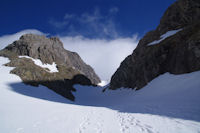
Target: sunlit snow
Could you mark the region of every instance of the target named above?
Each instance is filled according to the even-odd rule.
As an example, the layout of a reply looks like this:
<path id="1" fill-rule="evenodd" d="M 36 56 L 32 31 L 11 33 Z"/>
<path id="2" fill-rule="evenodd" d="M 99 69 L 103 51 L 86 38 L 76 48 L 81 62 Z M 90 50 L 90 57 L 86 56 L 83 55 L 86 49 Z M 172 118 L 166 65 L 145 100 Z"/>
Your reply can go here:
<path id="1" fill-rule="evenodd" d="M 114 91 L 110 90 L 106 90 L 103 94 L 101 87 L 74 85 L 77 91 L 72 93 L 76 96 L 75 102 L 70 101 L 57 94 L 43 86 L 35 87 L 23 84 L 18 76 L 9 73 L 13 68 L 1 65 L 10 61 L 6 58 L 0 57 L 0 71 L 1 75 L 0 86 L 0 132 L 3 133 L 199 133 L 200 131 L 200 71 L 187 74 L 177 75 L 166 73 L 155 79 L 139 91 L 134 91 L 130 89 L 123 89 Z"/>
<path id="2" fill-rule="evenodd" d="M 97 85 L 102 87 L 107 85 L 108 83 L 109 82 L 103 80 Z"/>

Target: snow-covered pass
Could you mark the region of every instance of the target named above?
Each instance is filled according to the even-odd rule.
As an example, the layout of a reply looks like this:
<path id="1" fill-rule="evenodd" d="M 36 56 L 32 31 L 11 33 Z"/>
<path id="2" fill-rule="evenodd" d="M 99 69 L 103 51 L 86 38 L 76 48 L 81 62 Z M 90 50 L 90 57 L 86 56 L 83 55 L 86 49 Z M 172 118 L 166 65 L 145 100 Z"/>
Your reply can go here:
<path id="1" fill-rule="evenodd" d="M 31 57 L 27 56 L 19 56 L 19 58 L 24 58 L 31 59 L 34 63 L 34 64 L 43 68 L 47 68 L 49 70 L 44 69 L 47 71 L 51 73 L 56 72 L 58 72 L 58 70 L 56 66 L 57 66 L 55 62 L 51 63 L 53 64 L 49 64 L 41 63 L 43 62 L 39 59 L 35 59 Z"/>
<path id="2" fill-rule="evenodd" d="M 107 90 L 102 94 L 102 87 L 84 86 L 77 85 L 73 86 L 78 90 L 74 94 L 76 98 L 75 102 L 72 102 L 64 98 L 43 86 L 35 87 L 23 84 L 19 77 L 9 73 L 13 68 L 4 66 L 2 65 L 10 61 L 6 58 L 0 57 L 0 71 L 1 75 L 0 86 L 0 132 L 3 133 L 200 133 L 200 71 L 194 72 L 189 74 L 175 75 L 167 73 L 164 74 L 155 79 L 139 91 L 135 91 L 128 89 L 120 89 L 115 91 Z"/>
<path id="3" fill-rule="evenodd" d="M 172 30 L 165 33 L 166 34 L 161 35 L 160 40 L 156 40 L 148 44 L 148 46 L 157 44 L 169 37 L 172 36 L 178 32 L 182 30 L 183 29 L 179 29 L 177 30 Z"/>

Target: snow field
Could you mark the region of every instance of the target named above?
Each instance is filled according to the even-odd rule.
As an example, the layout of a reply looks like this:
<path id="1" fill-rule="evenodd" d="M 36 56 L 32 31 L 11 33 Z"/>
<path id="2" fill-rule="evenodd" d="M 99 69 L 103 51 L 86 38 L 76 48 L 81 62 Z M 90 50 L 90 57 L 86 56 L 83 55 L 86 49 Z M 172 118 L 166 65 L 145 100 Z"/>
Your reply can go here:
<path id="1" fill-rule="evenodd" d="M 0 86 L 0 132 L 5 133 L 75 133 L 157 133 L 200 133 L 200 83 L 200 71 L 181 75 L 172 75 L 168 73 L 162 75 L 155 79 L 142 89 L 138 91 L 122 88 L 115 91 L 107 90 L 102 94 L 102 87 L 98 87 L 75 85 L 77 91 L 72 93 L 76 96 L 76 101 L 72 102 L 55 93 L 44 86 L 34 87 L 23 84 L 18 76 L 9 73 L 13 68 L 4 66 L 2 65 L 10 61 L 6 58 L 0 57 L 0 71 L 1 75 Z"/>

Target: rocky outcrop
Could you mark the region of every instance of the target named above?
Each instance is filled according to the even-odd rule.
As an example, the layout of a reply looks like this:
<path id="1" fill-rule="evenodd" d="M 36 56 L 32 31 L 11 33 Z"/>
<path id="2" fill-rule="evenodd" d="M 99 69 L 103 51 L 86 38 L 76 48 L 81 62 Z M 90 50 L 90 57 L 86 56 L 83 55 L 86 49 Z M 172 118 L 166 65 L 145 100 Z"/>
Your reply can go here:
<path id="1" fill-rule="evenodd" d="M 62 42 L 56 37 L 46 38 L 45 36 L 41 36 L 32 34 L 26 34 L 22 36 L 21 35 L 20 39 L 7 46 L 7 47 L 0 51 L 0 55 L 7 57 L 12 61 L 5 65 L 15 67 L 11 72 L 21 77 L 21 78 L 25 83 L 37 86 L 40 84 L 46 86 L 51 89 L 67 98 L 73 100 L 75 99 L 71 92 L 71 91 L 75 91 L 73 84 L 77 83 L 85 85 L 97 85 L 100 81 L 99 77 L 95 73 L 94 71 L 89 65 L 85 64 L 78 54 L 64 49 Z M 49 72 L 48 68 L 44 68 L 35 64 L 34 61 L 29 58 L 26 58 L 26 56 L 30 57 L 34 59 L 39 59 L 42 63 L 47 64 L 51 64 L 56 63 L 57 72 Z M 19 56 L 23 56 L 20 59 Z"/>
<path id="2" fill-rule="evenodd" d="M 159 26 L 153 31 L 148 32 L 144 37 L 140 40 L 138 45 L 131 55 L 130 55 L 122 62 L 120 66 L 114 74 L 111 79 L 110 85 L 110 89 L 116 89 L 122 87 L 139 89 L 145 86 L 149 82 L 158 76 L 166 72 L 174 74 L 180 74 L 187 73 L 195 71 L 200 70 L 200 1 L 196 0 L 178 0 L 168 8 L 161 19 Z M 161 37 L 170 31 L 179 30 L 180 31 L 175 34 L 167 37 L 163 40 L 161 40 Z M 153 42 L 158 42 L 153 45 L 149 45 Z"/>

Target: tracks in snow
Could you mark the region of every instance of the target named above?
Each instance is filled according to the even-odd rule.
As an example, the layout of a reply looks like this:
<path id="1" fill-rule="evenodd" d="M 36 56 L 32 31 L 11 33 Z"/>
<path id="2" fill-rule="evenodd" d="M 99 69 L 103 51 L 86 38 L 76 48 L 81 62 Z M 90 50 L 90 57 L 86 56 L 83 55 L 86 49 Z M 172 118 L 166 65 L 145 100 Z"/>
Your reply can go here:
<path id="1" fill-rule="evenodd" d="M 92 110 L 89 111 L 83 118 L 81 123 L 79 127 L 79 133 L 86 133 L 90 132 L 97 133 L 103 133 L 102 131 L 104 120 L 102 118 L 102 112 L 96 112 L 96 111 L 92 109 Z"/>
<path id="2" fill-rule="evenodd" d="M 142 122 L 134 117 L 135 116 L 129 113 L 123 113 L 117 112 L 117 116 L 119 123 L 121 133 L 131 133 L 136 132 L 151 133 L 157 133 L 153 128 L 153 127 L 147 124 L 142 123 Z"/>
<path id="3" fill-rule="evenodd" d="M 149 133 L 158 133 L 152 126 L 142 122 L 133 115 L 134 114 L 127 113 L 115 112 L 117 113 L 113 116 L 111 116 L 108 118 L 105 117 L 102 111 L 98 112 L 100 111 L 93 109 L 89 111 L 83 117 L 79 126 L 78 133 L 104 133 L 104 127 L 109 126 L 119 127 L 119 128 L 115 130 L 118 130 L 117 133 L 132 133 L 136 132 Z M 108 123 L 105 124 L 106 119 L 114 119 L 118 122 L 114 123 L 109 123 L 109 125 L 107 125 Z M 117 125 L 112 125 L 114 124 L 119 124 Z"/>

